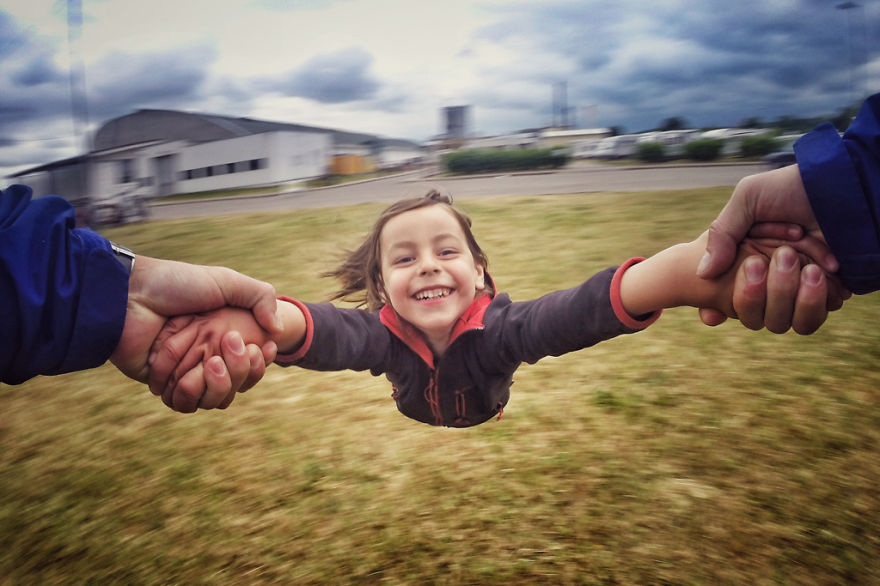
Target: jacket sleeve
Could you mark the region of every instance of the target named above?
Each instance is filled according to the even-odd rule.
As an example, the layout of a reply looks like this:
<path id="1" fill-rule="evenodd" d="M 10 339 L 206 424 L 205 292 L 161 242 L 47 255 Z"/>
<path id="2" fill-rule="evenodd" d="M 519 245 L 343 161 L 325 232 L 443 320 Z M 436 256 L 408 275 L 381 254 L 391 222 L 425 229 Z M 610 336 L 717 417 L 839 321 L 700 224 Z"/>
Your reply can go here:
<path id="1" fill-rule="evenodd" d="M 639 259 L 634 259 L 619 268 L 611 268 L 597 274 L 578 287 L 553 292 L 533 301 L 512 303 L 505 297 L 499 300 L 500 319 L 487 313 L 486 322 L 487 333 L 486 342 L 498 348 L 501 365 L 509 365 L 521 362 L 533 363 L 546 356 L 556 356 L 588 347 L 619 335 L 640 331 L 658 319 L 660 311 L 634 319 L 627 315 L 619 299 L 619 287 L 620 277 L 626 269 Z"/>
<path id="2" fill-rule="evenodd" d="M 841 137 L 830 123 L 823 124 L 800 139 L 794 146 L 799 168 L 810 203 L 830 248 L 840 262 L 840 275 L 845 285 L 855 293 L 867 293 L 880 289 L 880 94 L 875 94 L 866 101 L 850 127 Z"/>
<path id="3" fill-rule="evenodd" d="M 15 184 L 5 191 L 0 191 L 0 337 L 0 383 L 17 384 L 39 374 L 52 375 L 100 366 L 110 356 L 120 339 L 126 312 L 129 274 L 113 256 L 108 240 L 89 230 L 76 229 L 73 208 L 61 197 L 49 196 L 32 200 L 30 187 Z"/>
<path id="4" fill-rule="evenodd" d="M 294 303 L 303 312 L 306 322 L 306 334 L 302 345 L 294 354 L 276 356 L 276 363 L 285 366 L 293 366 L 322 371 L 349 370 L 370 370 L 374 376 L 384 372 L 391 344 L 390 333 L 381 323 L 377 314 L 358 309 L 339 308 L 330 303 L 305 303 L 286 297 L 280 297 L 284 301 Z"/>

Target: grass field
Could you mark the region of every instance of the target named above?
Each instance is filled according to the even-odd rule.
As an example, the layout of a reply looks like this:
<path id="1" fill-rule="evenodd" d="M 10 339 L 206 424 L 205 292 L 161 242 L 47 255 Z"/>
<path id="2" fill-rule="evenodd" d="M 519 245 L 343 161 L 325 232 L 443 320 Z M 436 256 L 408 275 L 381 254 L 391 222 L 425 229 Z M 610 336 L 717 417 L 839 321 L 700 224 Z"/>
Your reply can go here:
<path id="1" fill-rule="evenodd" d="M 880 584 L 880 332 L 880 295 L 854 298 L 813 337 L 750 332 L 733 322 L 713 329 L 699 323 L 695 309 L 673 309 L 647 331 L 520 369 L 503 420 L 466 430 L 436 429 L 398 415 L 386 380 L 363 373 L 316 373 L 272 366 L 262 382 L 224 411 L 179 415 L 110 367 L 4 387 L 0 431 L 0 584 L 111 583 L 130 584 L 489 583 L 666 584 Z M 578 283 L 602 268 L 697 236 L 729 197 L 729 187 L 672 193 L 600 194 L 463 201 L 499 287 L 519 300 Z M 147 255 L 227 266 L 273 282 L 279 292 L 311 300 L 324 300 L 335 284 L 317 277 L 365 232 L 381 206 L 356 207 L 149 223 L 106 231 L 109 237 Z"/>

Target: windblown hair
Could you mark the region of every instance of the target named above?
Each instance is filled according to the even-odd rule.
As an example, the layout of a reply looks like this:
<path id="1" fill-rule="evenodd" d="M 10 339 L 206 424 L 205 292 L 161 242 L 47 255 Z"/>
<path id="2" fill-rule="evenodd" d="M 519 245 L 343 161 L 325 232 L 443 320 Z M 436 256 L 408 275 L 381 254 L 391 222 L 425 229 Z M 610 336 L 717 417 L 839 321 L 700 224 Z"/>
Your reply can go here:
<path id="1" fill-rule="evenodd" d="M 435 205 L 443 206 L 450 212 L 460 225 L 466 238 L 467 243 L 476 263 L 486 270 L 488 265 L 488 259 L 477 243 L 471 229 L 471 220 L 462 212 L 452 206 L 452 198 L 432 189 L 425 196 L 397 201 L 382 212 L 368 235 L 358 248 L 346 254 L 342 263 L 337 268 L 321 275 L 338 278 L 341 282 L 341 288 L 330 298 L 354 302 L 360 307 L 366 305 L 368 310 L 375 311 L 385 304 L 384 289 L 381 272 L 381 262 L 380 239 L 382 230 L 389 220 L 405 212 Z"/>

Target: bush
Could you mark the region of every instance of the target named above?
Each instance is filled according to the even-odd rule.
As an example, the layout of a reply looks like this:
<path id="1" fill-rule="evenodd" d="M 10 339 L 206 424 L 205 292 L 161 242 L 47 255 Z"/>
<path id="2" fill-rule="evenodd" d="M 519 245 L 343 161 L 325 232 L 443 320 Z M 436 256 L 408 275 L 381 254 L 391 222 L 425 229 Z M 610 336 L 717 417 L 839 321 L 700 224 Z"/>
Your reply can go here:
<path id="1" fill-rule="evenodd" d="M 666 151 L 665 147 L 662 143 L 654 142 L 638 143 L 636 154 L 637 159 L 646 162 L 663 162 L 666 158 Z"/>
<path id="2" fill-rule="evenodd" d="M 747 158 L 761 157 L 781 149 L 780 141 L 772 137 L 765 136 L 744 137 L 740 144 L 740 156 Z"/>
<path id="3" fill-rule="evenodd" d="M 710 161 L 718 159 L 721 153 L 723 146 L 723 141 L 719 139 L 705 138 L 692 141 L 688 143 L 684 146 L 684 150 L 686 158 L 698 161 Z"/>
<path id="4" fill-rule="evenodd" d="M 499 150 L 482 150 L 474 149 L 453 152 L 444 157 L 444 164 L 449 173 L 464 174 L 518 171 L 551 168 L 560 168 L 567 164 L 569 156 L 564 149 L 525 149 L 505 151 Z"/>

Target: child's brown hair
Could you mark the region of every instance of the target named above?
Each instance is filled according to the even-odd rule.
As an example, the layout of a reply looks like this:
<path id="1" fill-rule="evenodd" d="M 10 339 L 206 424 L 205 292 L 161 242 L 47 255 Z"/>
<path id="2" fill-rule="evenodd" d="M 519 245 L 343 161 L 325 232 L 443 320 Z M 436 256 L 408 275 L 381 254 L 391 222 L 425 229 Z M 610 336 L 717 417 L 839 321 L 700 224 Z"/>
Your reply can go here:
<path id="1" fill-rule="evenodd" d="M 335 269 L 322 274 L 340 279 L 342 287 L 330 298 L 356 302 L 360 306 L 366 305 L 368 310 L 375 311 L 385 304 L 381 272 L 380 240 L 382 229 L 389 220 L 405 212 L 435 205 L 442 205 L 450 212 L 460 225 L 465 236 L 470 250 L 476 264 L 487 270 L 488 259 L 477 243 L 471 229 L 471 219 L 452 205 L 452 198 L 432 189 L 425 196 L 397 201 L 382 212 L 368 235 L 360 246 L 346 255 L 341 265 Z"/>

